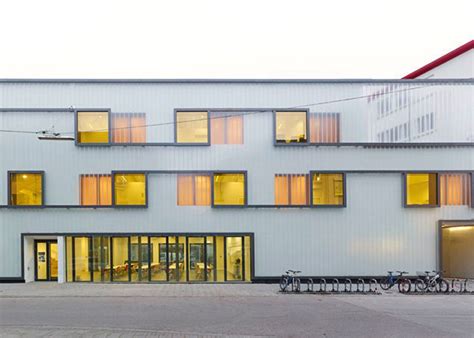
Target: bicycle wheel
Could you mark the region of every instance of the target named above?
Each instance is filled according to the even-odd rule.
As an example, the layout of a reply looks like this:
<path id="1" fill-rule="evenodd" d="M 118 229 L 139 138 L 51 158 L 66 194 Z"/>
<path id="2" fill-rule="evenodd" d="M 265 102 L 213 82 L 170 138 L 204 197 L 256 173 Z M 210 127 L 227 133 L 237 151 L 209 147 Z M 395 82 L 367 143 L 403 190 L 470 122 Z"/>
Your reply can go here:
<path id="1" fill-rule="evenodd" d="M 411 290 L 411 281 L 408 279 L 401 279 L 398 284 L 398 288 L 400 293 L 409 293 Z"/>
<path id="2" fill-rule="evenodd" d="M 300 292 L 301 288 L 301 282 L 299 278 L 294 278 L 293 281 L 293 291 L 298 292 Z"/>
<path id="3" fill-rule="evenodd" d="M 415 282 L 415 290 L 419 292 L 423 292 L 426 291 L 427 286 L 423 280 L 421 279 L 417 279 Z"/>
<path id="4" fill-rule="evenodd" d="M 441 293 L 445 293 L 449 291 L 449 285 L 447 281 L 443 279 L 439 279 L 435 286 L 436 292 Z"/>
<path id="5" fill-rule="evenodd" d="M 280 289 L 282 292 L 286 291 L 286 289 L 288 286 L 288 277 L 283 275 L 280 280 Z"/>
<path id="6" fill-rule="evenodd" d="M 390 289 L 392 286 L 392 284 L 391 284 L 389 279 L 388 278 L 385 278 L 381 279 L 379 284 L 380 284 L 381 289 L 386 290 Z"/>

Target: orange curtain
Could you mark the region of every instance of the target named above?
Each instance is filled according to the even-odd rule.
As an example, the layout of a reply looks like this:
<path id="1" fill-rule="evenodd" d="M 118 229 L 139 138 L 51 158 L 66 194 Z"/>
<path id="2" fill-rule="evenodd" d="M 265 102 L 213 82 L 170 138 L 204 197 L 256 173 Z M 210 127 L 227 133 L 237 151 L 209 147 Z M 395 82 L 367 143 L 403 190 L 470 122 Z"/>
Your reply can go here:
<path id="1" fill-rule="evenodd" d="M 97 205 L 98 201 L 97 197 L 98 193 L 97 179 L 95 175 L 80 175 L 80 186 L 81 188 L 80 193 L 81 205 Z"/>
<path id="2" fill-rule="evenodd" d="M 291 205 L 307 205 L 308 203 L 307 175 L 301 174 L 297 174 L 295 175 L 290 175 L 290 183 L 291 181 L 290 190 L 290 201 Z"/>
<path id="3" fill-rule="evenodd" d="M 111 175 L 99 175 L 99 205 L 111 205 L 112 203 L 112 194 L 111 179 Z"/>
<path id="4" fill-rule="evenodd" d="M 131 142 L 134 143 L 146 143 L 146 127 L 144 127 L 146 124 L 146 115 L 144 114 L 132 114 L 130 119 L 131 135 Z"/>
<path id="5" fill-rule="evenodd" d="M 126 114 L 113 114 L 112 117 L 113 138 L 113 142 L 118 143 L 130 143 L 130 117 Z"/>
<path id="6" fill-rule="evenodd" d="M 214 144 L 225 144 L 225 118 L 213 114 L 212 116 L 211 114 L 211 143 Z"/>
<path id="7" fill-rule="evenodd" d="M 289 176 L 285 175 L 276 174 L 275 177 L 274 183 L 274 187 L 275 205 L 289 205 L 289 192 L 288 177 Z"/>
<path id="8" fill-rule="evenodd" d="M 193 178 L 195 178 L 195 205 L 203 206 L 207 206 L 211 204 L 210 177 L 211 176 L 203 175 L 197 175 Z"/>
<path id="9" fill-rule="evenodd" d="M 469 174 L 439 174 L 440 184 L 440 205 L 471 205 L 471 178 Z"/>
<path id="10" fill-rule="evenodd" d="M 338 113 L 311 113 L 310 116 L 310 143 L 340 143 L 340 118 Z"/>
<path id="11" fill-rule="evenodd" d="M 193 192 L 193 175 L 178 175 L 178 200 L 177 202 L 179 206 L 185 206 L 194 205 Z"/>
<path id="12" fill-rule="evenodd" d="M 230 116 L 226 118 L 227 126 L 226 130 L 227 136 L 227 144 L 243 144 L 243 116 Z"/>

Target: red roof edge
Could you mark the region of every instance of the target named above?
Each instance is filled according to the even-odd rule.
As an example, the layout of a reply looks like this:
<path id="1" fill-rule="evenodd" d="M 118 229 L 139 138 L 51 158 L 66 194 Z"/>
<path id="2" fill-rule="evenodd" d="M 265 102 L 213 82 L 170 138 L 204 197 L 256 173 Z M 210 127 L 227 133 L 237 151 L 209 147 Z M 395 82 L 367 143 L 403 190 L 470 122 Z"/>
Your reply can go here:
<path id="1" fill-rule="evenodd" d="M 402 79 L 414 79 L 440 65 L 445 63 L 462 54 L 474 48 L 474 40 L 472 40 L 437 59 L 420 68 L 409 74 L 403 77 Z"/>

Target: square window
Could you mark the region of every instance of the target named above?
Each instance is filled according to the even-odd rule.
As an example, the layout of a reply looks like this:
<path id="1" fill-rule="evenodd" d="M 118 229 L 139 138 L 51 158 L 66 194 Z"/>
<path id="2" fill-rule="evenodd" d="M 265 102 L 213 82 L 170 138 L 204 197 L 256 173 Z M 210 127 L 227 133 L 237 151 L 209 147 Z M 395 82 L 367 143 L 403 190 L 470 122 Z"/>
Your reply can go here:
<path id="1" fill-rule="evenodd" d="M 321 173 L 314 172 L 312 175 L 312 204 L 318 206 L 345 206 L 345 182 L 343 173 Z"/>
<path id="2" fill-rule="evenodd" d="M 115 205 L 120 206 L 145 206 L 147 202 L 146 199 L 146 175 L 143 173 L 113 173 L 114 181 L 114 199 Z"/>
<path id="3" fill-rule="evenodd" d="M 80 175 L 80 201 L 81 205 L 88 205 L 92 206 L 97 205 L 111 205 L 112 196 L 111 179 L 111 175 L 96 175 L 92 174 L 88 175 Z"/>
<path id="4" fill-rule="evenodd" d="M 10 183 L 9 205 L 18 206 L 43 206 L 43 173 L 34 172 L 16 172 L 14 173 L 9 173 L 9 185 Z"/>
<path id="5" fill-rule="evenodd" d="M 211 144 L 243 144 L 243 117 L 242 115 L 226 113 L 212 113 L 210 122 L 211 128 Z"/>
<path id="6" fill-rule="evenodd" d="M 406 196 L 405 203 L 408 206 L 437 206 L 438 202 L 437 196 L 438 194 L 437 173 L 407 173 L 405 176 Z"/>
<path id="7" fill-rule="evenodd" d="M 193 174 L 179 174 L 177 177 L 177 205 L 182 206 L 209 206 L 211 203 L 211 190 L 210 177 L 209 175 Z"/>
<path id="8" fill-rule="evenodd" d="M 208 112 L 204 111 L 205 112 L 176 112 L 176 139 L 177 143 L 203 143 L 205 144 L 209 142 L 208 123 Z"/>
<path id="9" fill-rule="evenodd" d="M 111 114 L 112 130 L 112 143 L 146 143 L 146 114 L 142 113 L 115 113 Z"/>
<path id="10" fill-rule="evenodd" d="M 246 200 L 245 173 L 214 173 L 213 178 L 213 205 L 218 206 L 233 206 L 242 206 L 246 204 Z"/>
<path id="11" fill-rule="evenodd" d="M 109 111 L 95 112 L 88 111 L 86 112 L 77 112 L 77 132 L 76 130 L 78 144 L 109 144 Z"/>
<path id="12" fill-rule="evenodd" d="M 275 177 L 274 187 L 275 199 L 275 205 L 308 205 L 309 198 L 308 179 L 308 174 L 276 174 Z"/>
<path id="13" fill-rule="evenodd" d="M 304 112 L 275 112 L 275 138 L 276 143 L 282 144 L 297 143 L 307 143 L 307 112 L 303 111 Z"/>

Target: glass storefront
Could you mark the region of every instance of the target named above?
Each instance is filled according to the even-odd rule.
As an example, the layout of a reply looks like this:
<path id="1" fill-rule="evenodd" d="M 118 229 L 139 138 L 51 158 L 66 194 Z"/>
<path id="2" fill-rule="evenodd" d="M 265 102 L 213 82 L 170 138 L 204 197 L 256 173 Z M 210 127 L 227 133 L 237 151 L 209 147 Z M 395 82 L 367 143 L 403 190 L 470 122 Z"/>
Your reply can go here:
<path id="1" fill-rule="evenodd" d="M 215 282 L 238 281 L 251 281 L 252 273 L 252 260 L 251 255 L 252 239 L 251 235 L 191 235 L 161 236 L 157 235 L 149 236 L 141 234 L 129 236 L 122 235 L 112 236 L 102 236 L 98 235 L 90 236 L 67 236 L 65 241 L 66 245 L 66 276 L 68 282 L 169 282 L 173 283 L 182 282 Z"/>

